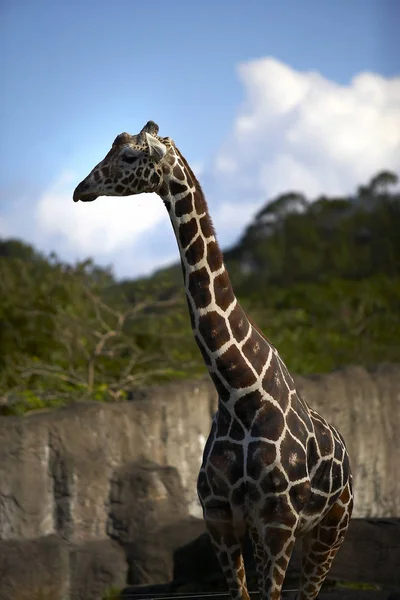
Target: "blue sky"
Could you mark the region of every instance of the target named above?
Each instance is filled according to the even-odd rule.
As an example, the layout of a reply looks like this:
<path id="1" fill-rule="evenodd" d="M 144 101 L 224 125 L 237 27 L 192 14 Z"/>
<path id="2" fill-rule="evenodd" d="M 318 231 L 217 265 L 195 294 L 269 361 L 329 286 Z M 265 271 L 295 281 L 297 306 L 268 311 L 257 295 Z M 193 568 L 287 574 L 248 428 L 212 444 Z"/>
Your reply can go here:
<path id="1" fill-rule="evenodd" d="M 394 168 L 400 139 L 393 137 L 399 115 L 397 111 L 400 54 L 394 25 L 400 22 L 400 3 L 396 0 L 279 0 L 223 0 L 198 3 L 178 0 L 143 2 L 137 0 L 79 1 L 1 0 L 0 5 L 0 63 L 3 92 L 0 96 L 1 131 L 0 160 L 0 237 L 22 237 L 44 251 L 56 250 L 64 259 L 72 260 L 90 255 L 103 264 L 113 263 L 117 275 L 139 275 L 177 258 L 171 227 L 153 197 L 135 203 L 135 199 L 100 199 L 91 208 L 68 203 L 74 187 L 105 154 L 115 136 L 122 131 L 137 132 L 149 118 L 159 122 L 161 135 L 171 136 L 197 172 L 207 194 L 222 246 L 233 243 L 259 205 L 275 194 L 300 186 L 312 197 L 323 189 L 331 193 L 349 192 L 360 178 L 372 176 L 377 168 Z M 364 140 L 366 130 L 372 143 Z"/>

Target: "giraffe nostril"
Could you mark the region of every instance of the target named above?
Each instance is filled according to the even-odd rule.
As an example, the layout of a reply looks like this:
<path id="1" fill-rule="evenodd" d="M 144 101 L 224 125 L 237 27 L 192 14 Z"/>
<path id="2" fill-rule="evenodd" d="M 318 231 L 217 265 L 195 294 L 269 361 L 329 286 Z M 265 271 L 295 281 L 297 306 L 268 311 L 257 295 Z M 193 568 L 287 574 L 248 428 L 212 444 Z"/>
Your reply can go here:
<path id="1" fill-rule="evenodd" d="M 80 201 L 92 201 L 94 200 L 99 196 L 95 193 L 89 193 L 90 185 L 86 179 L 79 183 L 75 190 L 73 194 L 73 198 L 74 202 Z"/>
<path id="2" fill-rule="evenodd" d="M 80 199 L 80 195 L 82 194 L 87 190 L 88 186 L 85 180 L 83 180 L 83 181 L 79 183 L 75 190 L 73 194 L 73 199 L 75 202 L 79 200 Z"/>

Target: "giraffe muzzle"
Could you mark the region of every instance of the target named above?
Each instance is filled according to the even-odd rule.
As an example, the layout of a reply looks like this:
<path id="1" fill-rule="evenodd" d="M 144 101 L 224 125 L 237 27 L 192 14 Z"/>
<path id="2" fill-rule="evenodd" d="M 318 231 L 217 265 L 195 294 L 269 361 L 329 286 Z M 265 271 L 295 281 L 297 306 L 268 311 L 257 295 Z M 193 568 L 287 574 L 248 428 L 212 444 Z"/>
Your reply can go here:
<path id="1" fill-rule="evenodd" d="M 89 185 L 86 180 L 83 180 L 76 188 L 73 194 L 73 198 L 74 202 L 80 201 L 85 202 L 90 202 L 96 200 L 98 196 L 98 194 L 90 191 Z"/>

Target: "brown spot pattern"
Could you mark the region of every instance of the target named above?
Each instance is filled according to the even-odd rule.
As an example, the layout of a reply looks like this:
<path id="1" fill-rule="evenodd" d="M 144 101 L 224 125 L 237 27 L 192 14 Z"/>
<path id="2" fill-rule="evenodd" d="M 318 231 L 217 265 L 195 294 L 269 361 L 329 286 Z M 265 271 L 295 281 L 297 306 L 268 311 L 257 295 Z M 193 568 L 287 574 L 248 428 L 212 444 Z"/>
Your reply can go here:
<path id="1" fill-rule="evenodd" d="M 265 374 L 262 382 L 262 386 L 265 391 L 274 398 L 275 398 L 282 408 L 285 411 L 289 403 L 289 395 L 288 390 L 283 381 L 281 375 L 275 354 L 272 354 L 270 365 Z"/>
<path id="2" fill-rule="evenodd" d="M 266 361 L 266 354 L 268 354 L 264 351 L 269 349 L 266 346 L 265 341 L 259 334 L 256 330 L 253 329 L 249 338 L 243 346 L 243 352 L 246 357 L 258 374 L 260 375 L 262 371 Z"/>
<path id="3" fill-rule="evenodd" d="M 231 418 L 230 414 L 224 406 L 222 405 L 219 409 L 217 427 L 217 437 L 223 437 L 227 435 L 229 431 L 231 424 Z"/>
<path id="4" fill-rule="evenodd" d="M 261 408 L 263 401 L 263 397 L 259 390 L 256 390 L 241 397 L 236 401 L 234 411 L 235 411 L 235 415 L 243 424 L 247 428 L 249 428 L 255 416 L 255 413 Z"/>
<path id="5" fill-rule="evenodd" d="M 207 207 L 203 194 L 196 190 L 194 194 L 195 205 L 195 209 L 197 214 L 201 214 L 207 211 Z"/>
<path id="6" fill-rule="evenodd" d="M 261 511 L 260 516 L 263 520 L 270 521 L 279 520 L 279 522 L 290 527 L 296 525 L 296 517 L 293 513 L 285 494 L 280 494 L 276 496 L 265 499 L 263 508 Z"/>
<path id="7" fill-rule="evenodd" d="M 305 508 L 306 513 L 312 515 L 320 514 L 324 509 L 326 505 L 327 501 L 326 497 L 312 491 L 311 492 L 306 505 Z"/>
<path id="8" fill-rule="evenodd" d="M 222 268 L 223 263 L 223 259 L 222 254 L 219 248 L 217 243 L 213 241 L 207 243 L 207 261 L 212 273 Z"/>
<path id="9" fill-rule="evenodd" d="M 263 405 L 253 422 L 251 429 L 251 435 L 255 437 L 263 437 L 274 441 L 278 440 L 282 433 L 285 425 L 283 415 L 280 409 L 268 400 L 264 399 Z"/>
<path id="10" fill-rule="evenodd" d="M 286 415 L 286 423 L 288 428 L 291 433 L 299 439 L 304 439 L 307 435 L 307 430 L 301 419 L 300 421 L 298 417 L 292 407 Z"/>
<path id="11" fill-rule="evenodd" d="M 347 453 L 343 456 L 342 464 L 343 480 L 346 481 L 349 479 L 350 471 L 349 457 L 348 457 Z"/>
<path id="12" fill-rule="evenodd" d="M 285 571 L 288 564 L 288 560 L 286 556 L 282 555 L 276 562 L 277 566 L 278 566 Z"/>
<path id="13" fill-rule="evenodd" d="M 313 437 L 308 440 L 307 449 L 307 459 L 308 463 L 312 465 L 316 463 L 318 460 L 318 448 L 314 437 Z"/>
<path id="14" fill-rule="evenodd" d="M 186 191 L 187 190 L 187 186 L 186 184 L 182 184 L 176 181 L 172 180 L 169 183 L 169 185 L 170 191 L 173 196 L 180 194 Z"/>
<path id="15" fill-rule="evenodd" d="M 208 238 L 214 235 L 214 233 L 210 218 L 209 217 L 207 213 L 205 216 L 200 219 L 200 222 L 201 230 L 205 238 Z"/>
<path id="16" fill-rule="evenodd" d="M 197 222 L 195 218 L 194 218 L 189 221 L 180 225 L 178 230 L 179 240 L 182 248 L 186 248 L 191 242 L 195 236 L 198 232 L 198 227 Z"/>
<path id="17" fill-rule="evenodd" d="M 242 426 L 235 420 L 231 420 L 231 425 L 228 432 L 229 436 L 232 440 L 240 441 L 244 439 L 245 434 Z"/>
<path id="18" fill-rule="evenodd" d="M 190 193 L 183 198 L 175 202 L 175 213 L 177 217 L 181 217 L 184 215 L 193 213 L 193 209 L 192 194 Z"/>
<path id="19" fill-rule="evenodd" d="M 212 362 L 206 349 L 201 341 L 197 335 L 194 335 L 195 340 L 198 346 L 203 357 L 203 359 L 206 365 L 209 366 L 213 363 Z"/>
<path id="20" fill-rule="evenodd" d="M 342 468 L 341 464 L 333 462 L 332 465 L 332 470 L 331 474 L 332 480 L 332 485 L 333 489 L 337 489 L 338 487 L 342 487 L 343 483 L 342 476 Z"/>
<path id="21" fill-rule="evenodd" d="M 266 498 L 264 505 L 260 513 L 260 518 L 268 522 L 273 521 L 277 517 L 280 522 L 289 526 L 294 526 L 296 522 L 296 517 L 293 513 L 285 494 L 280 494 L 273 497 Z M 267 490 L 271 489 L 266 485 Z M 263 487 L 263 482 L 261 482 L 261 487 Z"/>
<path id="22" fill-rule="evenodd" d="M 296 512 L 299 513 L 306 505 L 308 501 L 310 493 L 310 483 L 307 481 L 295 485 L 291 487 L 289 492 L 290 500 Z"/>
<path id="23" fill-rule="evenodd" d="M 316 437 L 319 449 L 320 455 L 322 456 L 326 456 L 331 454 L 333 450 L 333 445 L 331 437 L 329 434 L 330 433 L 327 427 L 322 424 L 317 424 L 315 428 Z"/>
<path id="24" fill-rule="evenodd" d="M 190 265 L 194 265 L 201 260 L 204 253 L 204 242 L 201 236 L 198 236 L 185 252 L 185 256 L 187 261 Z"/>
<path id="25" fill-rule="evenodd" d="M 243 482 L 231 492 L 231 500 L 232 504 L 239 506 L 244 504 L 247 491 L 247 485 Z"/>
<path id="26" fill-rule="evenodd" d="M 263 479 L 261 483 L 261 486 L 264 492 L 269 493 L 274 493 L 278 494 L 285 491 L 288 487 L 288 483 L 285 475 L 282 470 L 275 466 Z"/>
<path id="27" fill-rule="evenodd" d="M 299 443 L 287 433 L 281 446 L 281 462 L 290 480 L 300 479 L 307 476 L 307 468 L 305 451 Z"/>
<path id="28" fill-rule="evenodd" d="M 256 379 L 255 376 L 245 363 L 239 349 L 233 345 L 226 350 L 223 355 L 216 360 L 218 371 L 231 387 L 240 388 L 244 388 L 255 383 Z"/>
<path id="29" fill-rule="evenodd" d="M 229 391 L 225 386 L 218 375 L 218 374 L 211 372 L 210 375 L 213 382 L 216 388 L 218 395 L 221 399 L 222 401 L 226 401 L 228 400 L 230 396 L 230 392 Z"/>
<path id="30" fill-rule="evenodd" d="M 185 174 L 182 168 L 179 164 L 176 164 L 174 165 L 172 173 L 175 178 L 181 181 L 184 181 L 185 179 Z"/>
<path id="31" fill-rule="evenodd" d="M 321 462 L 314 475 L 312 481 L 314 486 L 317 485 L 319 490 L 326 493 L 330 493 L 330 476 L 329 478 L 331 467 L 331 462 L 326 460 Z"/>
<path id="32" fill-rule="evenodd" d="M 154 172 L 151 177 L 150 182 L 151 184 L 155 185 L 159 183 L 160 183 L 160 177 L 159 173 L 155 172 Z"/>
<path id="33" fill-rule="evenodd" d="M 335 440 L 334 454 L 334 458 L 337 460 L 341 461 L 343 452 L 342 448 L 338 441 Z"/>
<path id="34" fill-rule="evenodd" d="M 224 473 L 230 481 L 236 481 L 244 476 L 244 460 L 243 447 L 240 445 L 225 440 L 221 441 L 216 440 L 209 456 L 209 462 L 213 467 L 213 469 L 218 470 Z"/>
<path id="35" fill-rule="evenodd" d="M 204 315 L 200 316 L 199 321 L 199 331 L 203 338 L 208 348 L 213 352 L 217 350 L 231 338 L 224 318 L 215 311 L 211 311 Z"/>
<path id="36" fill-rule="evenodd" d="M 175 163 L 175 158 L 173 154 L 170 154 L 168 153 L 165 158 L 164 160 L 170 165 L 173 166 Z"/>
<path id="37" fill-rule="evenodd" d="M 245 338 L 249 330 L 250 324 L 243 310 L 239 304 L 236 304 L 228 319 L 234 339 L 239 343 Z"/>
<path id="38" fill-rule="evenodd" d="M 227 497 L 229 494 L 229 488 L 226 482 L 222 477 L 217 471 L 210 471 L 209 476 L 209 483 L 211 490 L 214 495 Z M 218 470 L 224 472 L 224 468 Z"/>
<path id="39" fill-rule="evenodd" d="M 276 460 L 276 448 L 274 444 L 262 441 L 258 441 L 256 442 L 251 442 L 248 447 L 248 455 L 247 474 L 253 479 L 258 481 L 263 471 Z"/>
<path id="40" fill-rule="evenodd" d="M 228 274 L 226 270 L 214 279 L 214 292 L 216 304 L 225 311 L 229 307 L 234 300 L 234 295 Z"/>
<path id="41" fill-rule="evenodd" d="M 192 188 L 193 186 L 193 180 L 191 175 L 187 170 L 186 175 L 186 181 L 188 186 Z M 183 166 L 182 164 L 182 168 L 184 168 Z"/>
<path id="42" fill-rule="evenodd" d="M 207 269 L 204 267 L 189 274 L 189 278 L 188 286 L 189 292 L 195 303 L 198 308 L 204 308 L 208 306 L 211 302 L 210 285 L 210 278 Z"/>

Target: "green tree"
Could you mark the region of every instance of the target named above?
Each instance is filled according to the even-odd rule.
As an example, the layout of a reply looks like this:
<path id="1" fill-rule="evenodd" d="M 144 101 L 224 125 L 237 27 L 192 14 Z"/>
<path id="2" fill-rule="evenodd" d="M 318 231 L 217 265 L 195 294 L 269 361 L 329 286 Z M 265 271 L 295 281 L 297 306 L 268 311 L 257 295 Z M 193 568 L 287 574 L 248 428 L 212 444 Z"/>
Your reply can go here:
<path id="1" fill-rule="evenodd" d="M 237 295 L 251 316 L 278 348 L 291 370 L 300 373 L 322 372 L 350 363 L 369 365 L 384 361 L 400 361 L 400 195 L 396 188 L 397 176 L 388 171 L 381 171 L 352 196 L 340 198 L 321 197 L 311 204 L 299 193 L 284 194 L 262 207 L 237 244 L 224 254 Z M 32 247 L 17 240 L 2 240 L 0 244 L 0 406 L 0 412 L 7 413 L 61 404 L 79 399 L 115 400 L 127 397 L 133 390 L 152 383 L 205 374 L 203 360 L 192 336 L 179 263 L 158 271 L 150 277 L 133 280 L 116 281 L 111 270 L 98 267 L 90 260 L 71 265 L 65 264 L 54 255 L 44 256 Z"/>

